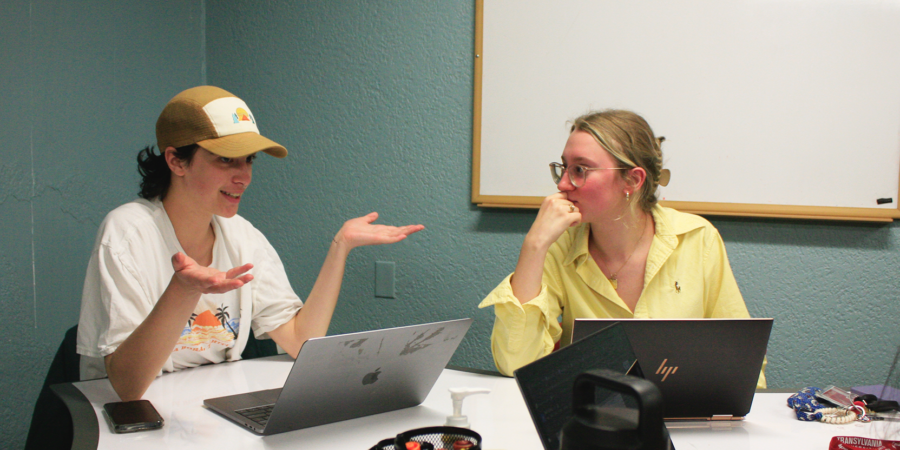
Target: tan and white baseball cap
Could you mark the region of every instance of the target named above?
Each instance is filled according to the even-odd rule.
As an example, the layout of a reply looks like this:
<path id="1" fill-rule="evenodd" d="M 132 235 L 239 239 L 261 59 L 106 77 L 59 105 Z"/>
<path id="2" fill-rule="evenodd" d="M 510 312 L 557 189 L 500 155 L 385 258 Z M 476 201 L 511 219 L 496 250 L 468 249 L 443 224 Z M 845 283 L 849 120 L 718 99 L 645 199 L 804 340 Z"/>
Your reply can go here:
<path id="1" fill-rule="evenodd" d="M 243 100 L 220 88 L 211 86 L 200 86 L 185 90 L 171 99 L 160 114 L 156 124 L 157 144 L 161 152 L 170 147 L 178 148 L 186 145 L 195 144 L 217 155 L 230 158 L 236 158 L 262 151 L 279 158 L 287 156 L 286 148 L 259 134 L 255 118 Z"/>

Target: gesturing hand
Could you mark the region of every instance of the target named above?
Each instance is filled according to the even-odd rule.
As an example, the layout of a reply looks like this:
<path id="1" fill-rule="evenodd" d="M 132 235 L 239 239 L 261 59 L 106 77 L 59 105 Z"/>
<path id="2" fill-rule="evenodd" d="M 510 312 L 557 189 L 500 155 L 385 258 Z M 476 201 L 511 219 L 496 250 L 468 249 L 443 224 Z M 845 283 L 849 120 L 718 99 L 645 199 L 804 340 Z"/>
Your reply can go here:
<path id="1" fill-rule="evenodd" d="M 566 229 L 581 222 L 581 212 L 567 198 L 566 193 L 557 193 L 544 198 L 537 216 L 528 234 L 530 238 L 535 239 L 541 246 L 548 246 L 554 242 L 564 233 Z"/>
<path id="2" fill-rule="evenodd" d="M 172 264 L 175 271 L 175 277 L 188 289 L 200 294 L 223 293 L 239 288 L 253 279 L 253 275 L 245 273 L 254 267 L 249 263 L 223 272 L 217 269 L 203 266 L 182 252 L 178 252 L 172 258 Z"/>
<path id="3" fill-rule="evenodd" d="M 377 211 L 364 216 L 349 220 L 345 222 L 335 237 L 335 242 L 345 244 L 350 249 L 361 246 L 396 243 L 404 239 L 409 235 L 424 229 L 423 225 L 392 226 L 376 224 L 372 224 L 378 217 Z"/>

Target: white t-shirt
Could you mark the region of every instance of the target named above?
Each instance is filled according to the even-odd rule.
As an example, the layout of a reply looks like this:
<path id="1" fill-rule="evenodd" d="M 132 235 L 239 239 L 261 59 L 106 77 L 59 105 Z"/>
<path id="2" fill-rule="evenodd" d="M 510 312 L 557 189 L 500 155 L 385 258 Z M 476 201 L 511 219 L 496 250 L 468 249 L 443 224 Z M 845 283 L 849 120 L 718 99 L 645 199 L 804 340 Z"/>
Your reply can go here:
<path id="1" fill-rule="evenodd" d="M 106 377 L 103 357 L 112 353 L 148 315 L 167 287 L 174 272 L 171 262 L 172 255 L 183 251 L 161 202 L 140 199 L 119 207 L 109 213 L 100 226 L 85 278 L 76 349 L 81 356 L 81 380 Z M 254 264 L 252 282 L 228 294 L 202 295 L 195 312 L 161 371 L 168 372 L 207 363 L 239 359 L 251 328 L 257 338 L 267 338 L 267 333 L 290 320 L 302 306 L 302 302 L 291 288 L 280 259 L 265 237 L 246 220 L 237 215 L 228 219 L 215 216 L 212 223 L 216 237 L 212 266 L 224 271 L 249 262 Z"/>
<path id="2" fill-rule="evenodd" d="M 222 294 L 203 294 L 175 346 L 172 358 L 175 370 L 224 361 L 227 349 L 233 348 L 237 338 L 240 320 L 240 300 L 237 291 L 232 291 Z M 229 256 L 224 244 L 224 239 L 218 239 L 222 232 L 214 225 L 214 231 L 217 238 L 213 247 L 211 267 L 226 271 L 242 264 L 234 264 Z"/>

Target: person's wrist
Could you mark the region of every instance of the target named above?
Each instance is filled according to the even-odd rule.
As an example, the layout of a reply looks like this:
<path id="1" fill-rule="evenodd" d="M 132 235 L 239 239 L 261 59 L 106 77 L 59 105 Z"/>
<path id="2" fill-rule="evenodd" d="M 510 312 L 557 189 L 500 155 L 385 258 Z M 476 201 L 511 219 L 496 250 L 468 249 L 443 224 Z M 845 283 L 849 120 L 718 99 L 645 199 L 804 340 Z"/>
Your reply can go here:
<path id="1" fill-rule="evenodd" d="M 194 284 L 187 281 L 176 272 L 173 276 L 169 286 L 173 295 L 178 298 L 193 299 L 198 299 L 202 294 L 202 290 Z"/>
<path id="2" fill-rule="evenodd" d="M 348 254 L 352 247 L 350 244 L 343 236 L 341 232 L 333 237 L 330 246 L 335 248 L 336 250 L 341 251 Z"/>
<path id="3" fill-rule="evenodd" d="M 555 240 L 548 239 L 540 233 L 532 230 L 527 233 L 523 243 L 523 250 L 527 250 L 533 252 L 546 252 Z"/>

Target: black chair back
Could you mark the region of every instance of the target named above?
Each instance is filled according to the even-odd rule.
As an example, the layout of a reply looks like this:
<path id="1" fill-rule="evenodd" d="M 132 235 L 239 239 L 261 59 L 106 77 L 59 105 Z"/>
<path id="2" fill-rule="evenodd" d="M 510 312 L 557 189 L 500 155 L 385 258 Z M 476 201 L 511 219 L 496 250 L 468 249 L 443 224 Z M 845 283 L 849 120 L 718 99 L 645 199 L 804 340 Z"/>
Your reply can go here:
<path id="1" fill-rule="evenodd" d="M 68 330 L 51 364 L 35 406 L 30 427 L 25 446 L 25 450 L 62 449 L 71 449 L 73 437 L 72 420 L 68 409 L 60 398 L 51 391 L 50 386 L 54 384 L 79 381 L 80 377 L 80 355 L 76 353 L 77 325 Z"/>

